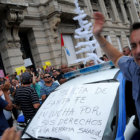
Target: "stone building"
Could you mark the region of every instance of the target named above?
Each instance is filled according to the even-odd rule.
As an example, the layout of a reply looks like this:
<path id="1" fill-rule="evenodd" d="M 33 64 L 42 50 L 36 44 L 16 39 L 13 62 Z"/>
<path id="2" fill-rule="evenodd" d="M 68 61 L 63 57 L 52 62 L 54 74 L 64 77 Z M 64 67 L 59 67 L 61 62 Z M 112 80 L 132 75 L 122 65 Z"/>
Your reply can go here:
<path id="1" fill-rule="evenodd" d="M 75 15 L 74 10 L 75 9 L 74 0 L 0 0 L 0 53 L 1 51 L 0 60 L 0 67 L 5 69 L 6 73 L 14 73 L 16 67 L 23 66 L 24 64 L 24 59 L 30 58 L 35 66 L 40 66 L 44 65 L 44 62 L 49 61 L 55 66 L 59 66 L 63 63 L 72 64 L 75 59 L 83 56 L 76 56 L 75 51 L 74 45 L 76 44 L 76 40 L 73 38 L 75 29 L 80 25 L 72 19 Z M 79 0 L 79 4 L 85 11 L 89 15 L 88 18 L 93 22 L 92 16 L 94 11 L 101 11 L 105 16 L 106 22 L 103 34 L 114 46 L 120 50 L 125 46 L 129 45 L 129 27 L 131 23 L 135 22 L 140 21 L 140 0 Z M 64 42 L 72 55 L 68 57 L 65 53 L 64 49 L 61 49 L 60 34 L 63 33 Z M 104 53 L 100 49 L 96 50 L 98 55 L 100 56 Z"/>

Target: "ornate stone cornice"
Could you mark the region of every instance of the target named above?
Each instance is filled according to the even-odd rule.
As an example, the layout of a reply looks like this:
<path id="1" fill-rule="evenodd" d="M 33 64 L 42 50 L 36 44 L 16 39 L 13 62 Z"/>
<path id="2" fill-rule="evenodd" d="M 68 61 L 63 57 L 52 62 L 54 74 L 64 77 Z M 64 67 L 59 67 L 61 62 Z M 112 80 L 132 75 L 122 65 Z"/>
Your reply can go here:
<path id="1" fill-rule="evenodd" d="M 28 3 L 26 2 L 24 1 L 26 0 L 0 0 L 0 11 L 5 13 L 6 14 L 5 17 L 2 18 L 5 20 L 7 26 L 10 26 L 14 24 L 14 25 L 18 25 L 23 21 L 24 17 L 23 11 L 28 7 Z"/>
<path id="2" fill-rule="evenodd" d="M 12 24 L 16 25 L 19 25 L 24 19 L 23 10 L 21 10 L 13 8 L 9 8 L 8 12 L 7 10 L 7 15 L 6 20 L 8 25 L 14 25 Z"/>
<path id="3" fill-rule="evenodd" d="M 27 7 L 28 5 L 28 3 L 23 0 L 0 0 L 0 4 L 5 5 L 13 5 L 18 6 Z"/>
<path id="4" fill-rule="evenodd" d="M 19 39 L 20 41 L 18 34 L 18 32 L 20 24 L 24 19 L 24 10 L 26 7 L 24 6 L 20 7 L 22 6 L 8 4 L 7 3 L 6 8 L 2 9 L 4 10 L 6 14 L 4 15 L 6 15 L 3 20 L 5 24 L 5 29 L 3 33 L 5 34 L 6 38 L 5 48 L 15 47 L 19 47 Z M 14 43 L 13 44 L 13 45 L 10 44 Z"/>

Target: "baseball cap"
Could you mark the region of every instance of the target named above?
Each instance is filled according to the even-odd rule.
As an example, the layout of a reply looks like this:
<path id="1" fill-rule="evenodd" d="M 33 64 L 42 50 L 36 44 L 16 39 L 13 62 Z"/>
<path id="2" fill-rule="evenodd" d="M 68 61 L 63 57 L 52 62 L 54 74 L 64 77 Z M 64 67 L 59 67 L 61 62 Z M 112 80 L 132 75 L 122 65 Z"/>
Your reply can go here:
<path id="1" fill-rule="evenodd" d="M 28 72 L 24 72 L 21 76 L 21 79 L 25 81 L 27 80 L 27 81 L 31 79 L 32 75 Z"/>

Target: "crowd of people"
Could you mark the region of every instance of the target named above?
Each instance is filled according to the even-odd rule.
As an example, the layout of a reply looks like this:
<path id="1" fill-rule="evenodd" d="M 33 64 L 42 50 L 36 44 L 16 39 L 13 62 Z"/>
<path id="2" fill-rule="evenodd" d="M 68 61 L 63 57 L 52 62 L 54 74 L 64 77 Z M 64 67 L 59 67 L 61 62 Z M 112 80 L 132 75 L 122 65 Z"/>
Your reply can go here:
<path id="1" fill-rule="evenodd" d="M 6 74 L 6 76 L 4 77 L 0 77 L 0 136 L 3 134 L 4 130 L 5 130 L 10 127 L 13 127 L 14 121 L 15 120 L 17 120 L 21 112 L 23 113 L 25 123 L 32 119 L 38 109 L 42 103 L 48 96 L 51 93 L 61 84 L 65 83 L 68 79 L 64 78 L 64 74 L 68 72 L 77 70 L 85 67 L 85 64 L 82 68 L 80 64 L 77 69 L 77 67 L 76 66 L 68 67 L 69 66 L 63 64 L 60 68 L 61 69 L 57 69 L 54 67 L 48 67 L 44 70 L 41 68 L 37 67 L 36 71 L 32 68 L 28 69 L 24 72 L 21 70 L 20 76 L 19 74 L 18 76 L 16 71 L 13 75 Z M 87 63 L 86 67 L 88 66 L 92 66 L 94 65 L 94 61 L 92 60 Z"/>
<path id="2" fill-rule="evenodd" d="M 9 127 L 13 127 L 13 116 L 16 121 L 19 114 L 19 110 L 22 110 L 25 118 L 25 122 L 28 122 L 35 114 L 37 110 L 41 104 L 48 96 L 52 92 L 61 84 L 65 83 L 68 80 L 64 78 L 64 74 L 71 71 L 94 65 L 94 61 L 90 60 L 86 65 L 80 64 L 77 68 L 76 66 L 70 67 L 66 65 L 62 65 L 59 70 L 53 67 L 48 67 L 44 70 L 38 67 L 34 72 L 33 68 L 24 72 L 22 70 L 20 76 L 16 73 L 10 76 L 7 73 L 6 77 L 0 77 L 0 138 L 3 134 L 2 140 L 6 140 L 4 138 L 8 132 L 15 133 L 12 135 L 17 135 L 17 139 L 19 139 L 19 135 L 12 131 L 14 128 L 6 130 Z M 140 104 L 140 92 L 139 83 L 140 79 L 139 75 L 140 59 L 140 23 L 136 23 L 131 27 L 130 36 L 131 45 L 131 49 L 127 46 L 123 48 L 123 52 L 120 52 L 107 41 L 101 34 L 105 20 L 103 15 L 98 12 L 94 14 L 94 19 L 95 19 L 93 32 L 102 49 L 103 49 L 106 54 L 101 57 L 102 60 L 107 61 L 112 60 L 116 66 L 119 66 L 127 80 L 132 81 L 133 87 L 133 99 L 134 99 L 137 112 L 136 116 L 138 117 L 137 122 L 138 130 L 140 125 L 140 112 L 139 108 Z"/>
<path id="3" fill-rule="evenodd" d="M 59 70 L 54 67 L 48 67 L 44 70 L 38 66 L 36 70 L 32 68 L 28 69 L 24 72 L 21 70 L 20 76 L 19 74 L 18 76 L 16 71 L 13 75 L 6 74 L 6 76 L 4 77 L 0 77 L 0 111 L 1 109 L 0 115 L 2 119 L 0 119 L 0 136 L 2 135 L 5 129 L 9 127 L 13 127 L 13 120 L 17 120 L 18 116 L 21 112 L 22 111 L 24 115 L 25 120 L 25 123 L 32 119 L 36 112 L 39 107 L 42 103 L 48 96 L 51 92 L 52 92 L 61 84 L 65 83 L 68 80 L 64 78 L 64 74 L 68 72 L 87 67 L 93 66 L 95 65 L 94 60 L 91 60 L 85 64 L 81 64 L 77 67 L 75 66 L 69 67 L 66 65 L 62 65 Z M 129 47 L 125 47 L 122 54 L 126 55 L 131 56 L 131 51 Z M 105 54 L 100 58 L 104 61 L 109 61 L 109 58 Z"/>

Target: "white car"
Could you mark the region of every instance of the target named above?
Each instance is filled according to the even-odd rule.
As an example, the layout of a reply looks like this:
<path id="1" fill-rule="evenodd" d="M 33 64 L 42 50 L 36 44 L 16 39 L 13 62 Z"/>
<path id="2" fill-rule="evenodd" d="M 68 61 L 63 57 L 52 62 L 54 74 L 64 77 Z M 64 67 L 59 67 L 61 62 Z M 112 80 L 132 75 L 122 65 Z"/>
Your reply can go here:
<path id="1" fill-rule="evenodd" d="M 48 97 L 37 112 L 26 128 L 23 136 L 21 137 L 24 139 L 28 138 L 43 139 L 51 139 L 74 140 L 114 140 L 118 138 L 124 138 L 124 132 L 126 133 L 125 137 L 129 138 L 128 134 L 125 130 L 127 121 L 127 117 L 130 117 L 135 114 L 135 107 L 133 107 L 131 111 L 127 102 L 125 102 L 125 92 L 130 92 L 127 98 L 131 99 L 132 93 L 131 94 L 132 87 L 130 82 L 127 82 L 118 68 L 111 68 L 113 63 L 109 62 L 102 64 L 93 66 L 76 71 L 65 74 L 65 78 L 69 79 L 67 82 L 61 85 L 52 93 Z M 129 133 L 130 128 L 128 126 L 128 131 Z"/>

